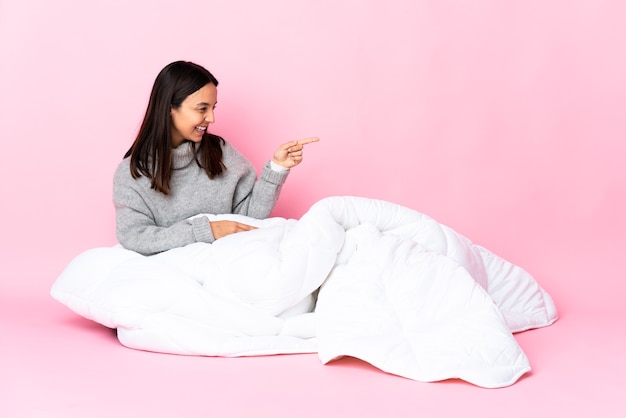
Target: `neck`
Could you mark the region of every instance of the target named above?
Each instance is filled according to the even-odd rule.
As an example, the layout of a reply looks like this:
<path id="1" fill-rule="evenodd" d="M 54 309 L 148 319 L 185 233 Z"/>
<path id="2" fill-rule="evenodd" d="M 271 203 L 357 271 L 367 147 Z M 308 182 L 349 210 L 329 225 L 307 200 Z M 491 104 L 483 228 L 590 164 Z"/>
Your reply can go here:
<path id="1" fill-rule="evenodd" d="M 186 167 L 194 159 L 195 153 L 195 147 L 192 142 L 186 141 L 181 144 L 175 148 L 171 148 L 171 152 L 172 166 L 173 169 L 178 169 Z"/>

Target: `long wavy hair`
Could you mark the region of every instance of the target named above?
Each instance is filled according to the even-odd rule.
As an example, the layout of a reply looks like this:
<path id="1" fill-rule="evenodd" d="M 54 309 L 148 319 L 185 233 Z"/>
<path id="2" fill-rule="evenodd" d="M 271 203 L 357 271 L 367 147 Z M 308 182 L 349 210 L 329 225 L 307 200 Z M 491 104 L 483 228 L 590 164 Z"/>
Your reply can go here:
<path id="1" fill-rule="evenodd" d="M 186 97 L 208 84 L 218 85 L 218 81 L 208 70 L 192 62 L 176 61 L 163 68 L 156 78 L 153 86 L 145 115 L 136 139 L 123 158 L 130 157 L 130 169 L 132 177 L 136 179 L 143 175 L 151 181 L 151 188 L 168 195 L 170 191 L 171 163 L 171 131 L 172 127 L 171 108 L 179 108 Z M 223 138 L 206 132 L 197 148 L 195 158 L 197 164 L 205 170 L 210 179 L 220 175 L 226 168 L 222 160 L 222 146 L 224 142 Z"/>

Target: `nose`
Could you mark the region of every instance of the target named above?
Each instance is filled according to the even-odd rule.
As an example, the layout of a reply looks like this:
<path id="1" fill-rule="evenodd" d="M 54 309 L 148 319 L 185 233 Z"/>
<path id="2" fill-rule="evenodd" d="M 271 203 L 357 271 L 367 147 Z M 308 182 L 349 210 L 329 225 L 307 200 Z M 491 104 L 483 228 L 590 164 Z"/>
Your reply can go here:
<path id="1" fill-rule="evenodd" d="M 214 123 L 215 121 L 214 112 L 212 111 L 208 111 L 205 117 L 205 120 L 209 123 Z"/>

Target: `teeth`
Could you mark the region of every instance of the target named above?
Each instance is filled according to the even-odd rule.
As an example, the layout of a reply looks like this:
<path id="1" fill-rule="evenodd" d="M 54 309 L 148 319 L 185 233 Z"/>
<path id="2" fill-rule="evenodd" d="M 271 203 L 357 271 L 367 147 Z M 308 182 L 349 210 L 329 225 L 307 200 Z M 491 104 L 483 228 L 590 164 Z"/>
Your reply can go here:
<path id="1" fill-rule="evenodd" d="M 205 131 L 206 129 L 206 127 L 196 127 L 195 129 L 202 131 Z"/>

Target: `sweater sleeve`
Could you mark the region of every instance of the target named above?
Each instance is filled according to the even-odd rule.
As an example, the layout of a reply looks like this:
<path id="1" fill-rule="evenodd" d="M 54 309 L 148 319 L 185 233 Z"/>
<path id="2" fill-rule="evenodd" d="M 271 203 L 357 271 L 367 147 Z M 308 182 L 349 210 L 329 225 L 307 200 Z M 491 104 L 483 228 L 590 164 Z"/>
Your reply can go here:
<path id="1" fill-rule="evenodd" d="M 285 182 L 289 174 L 289 169 L 273 169 L 270 160 L 264 166 L 258 179 L 256 171 L 250 161 L 234 147 L 230 143 L 226 142 L 224 149 L 227 170 L 232 170 L 238 173 L 237 183 L 234 187 L 232 206 L 232 213 L 240 214 L 259 219 L 264 219 L 270 216 L 277 202 L 282 186 Z"/>
<path id="2" fill-rule="evenodd" d="M 122 176 L 115 175 L 113 199 L 116 212 L 116 233 L 119 243 L 126 248 L 144 255 L 149 255 L 197 242 L 213 242 L 214 238 L 208 218 L 204 216 L 182 220 L 168 226 L 158 226 L 150 209 L 141 194 L 136 189 L 136 184 L 129 184 L 129 180 Z"/>
<path id="3" fill-rule="evenodd" d="M 235 193 L 235 201 L 233 207 L 233 213 L 242 214 L 259 219 L 263 219 L 270 216 L 277 202 L 282 187 L 290 171 L 277 171 L 272 169 L 269 160 L 264 167 L 258 180 L 256 179 L 256 175 L 253 170 L 247 179 L 242 179 Z"/>

